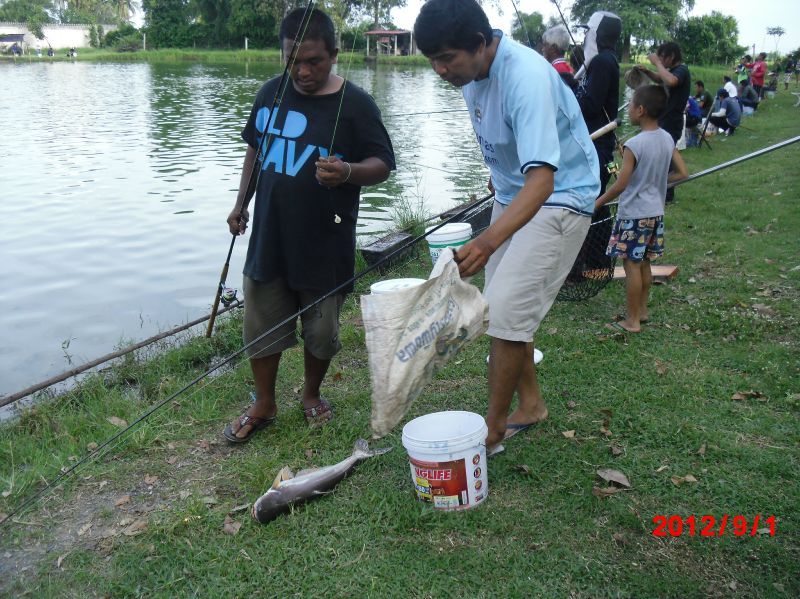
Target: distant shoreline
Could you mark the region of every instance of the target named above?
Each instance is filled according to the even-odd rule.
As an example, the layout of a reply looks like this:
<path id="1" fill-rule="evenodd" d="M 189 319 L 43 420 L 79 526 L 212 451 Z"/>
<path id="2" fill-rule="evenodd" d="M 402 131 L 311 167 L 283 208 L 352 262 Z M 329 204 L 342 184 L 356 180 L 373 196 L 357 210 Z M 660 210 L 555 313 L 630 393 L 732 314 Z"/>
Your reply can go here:
<path id="1" fill-rule="evenodd" d="M 58 49 L 54 57 L 48 57 L 44 52 L 41 57 L 32 52 L 16 58 L 10 55 L 0 55 L 0 60 L 7 62 L 49 62 L 90 61 L 125 62 L 193 62 L 216 63 L 275 62 L 280 62 L 281 56 L 279 49 L 220 50 L 202 49 L 165 49 L 127 52 L 123 52 L 107 49 L 82 48 L 77 51 L 77 57 L 66 56 L 66 49 Z M 352 60 L 354 64 L 369 62 L 383 64 L 418 65 L 428 65 L 428 61 L 423 55 L 405 56 L 370 56 L 368 61 L 363 52 L 339 52 L 339 64 L 347 64 Z"/>

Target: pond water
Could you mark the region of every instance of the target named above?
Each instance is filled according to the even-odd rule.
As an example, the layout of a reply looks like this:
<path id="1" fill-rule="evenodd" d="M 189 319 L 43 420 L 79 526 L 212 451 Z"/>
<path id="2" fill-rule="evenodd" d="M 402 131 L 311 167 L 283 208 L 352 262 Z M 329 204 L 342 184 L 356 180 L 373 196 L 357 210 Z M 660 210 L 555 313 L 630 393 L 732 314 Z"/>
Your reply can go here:
<path id="1" fill-rule="evenodd" d="M 132 342 L 208 314 L 230 239 L 225 220 L 234 203 L 245 147 L 239 135 L 261 83 L 278 72 L 278 64 L 241 64 L 233 65 L 60 62 L 56 63 L 0 63 L 0 77 L 5 91 L 0 102 L 3 139 L 0 145 L 0 323 L 0 395 L 9 394 Z M 399 201 L 422 206 L 431 214 L 451 207 L 474 193 L 483 194 L 487 177 L 459 91 L 441 81 L 428 67 L 353 66 L 341 65 L 340 72 L 375 96 L 394 144 L 398 169 L 384 185 L 363 189 L 358 232 L 363 243 L 392 228 L 392 209 Z M 228 283 L 239 288 L 247 239 L 236 241 Z"/>

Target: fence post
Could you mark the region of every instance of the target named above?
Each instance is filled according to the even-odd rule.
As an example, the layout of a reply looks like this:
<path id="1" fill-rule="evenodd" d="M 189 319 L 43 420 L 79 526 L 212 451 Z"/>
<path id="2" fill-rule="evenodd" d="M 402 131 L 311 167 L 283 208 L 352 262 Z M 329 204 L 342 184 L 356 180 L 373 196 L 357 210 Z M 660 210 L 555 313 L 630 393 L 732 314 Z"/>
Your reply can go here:
<path id="1" fill-rule="evenodd" d="M 248 38 L 249 37 L 245 36 L 244 41 L 244 47 L 247 52 L 248 49 Z"/>
<path id="2" fill-rule="evenodd" d="M 146 33 L 143 33 L 143 51 L 146 51 Z"/>

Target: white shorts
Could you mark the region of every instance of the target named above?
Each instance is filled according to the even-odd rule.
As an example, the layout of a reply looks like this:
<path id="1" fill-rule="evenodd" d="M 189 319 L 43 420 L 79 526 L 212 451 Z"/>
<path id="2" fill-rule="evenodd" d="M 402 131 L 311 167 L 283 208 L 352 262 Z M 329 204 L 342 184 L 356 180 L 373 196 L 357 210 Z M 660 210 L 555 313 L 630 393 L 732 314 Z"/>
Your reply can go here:
<path id="1" fill-rule="evenodd" d="M 551 307 L 579 252 L 591 223 L 591 218 L 562 208 L 543 208 L 532 219 L 521 228 L 492 255 L 487 263 L 484 296 L 489 304 L 489 321 L 488 335 L 509 341 L 532 342 L 534 334 Z M 492 223 L 499 218 L 508 207 L 495 201 L 492 214 Z"/>

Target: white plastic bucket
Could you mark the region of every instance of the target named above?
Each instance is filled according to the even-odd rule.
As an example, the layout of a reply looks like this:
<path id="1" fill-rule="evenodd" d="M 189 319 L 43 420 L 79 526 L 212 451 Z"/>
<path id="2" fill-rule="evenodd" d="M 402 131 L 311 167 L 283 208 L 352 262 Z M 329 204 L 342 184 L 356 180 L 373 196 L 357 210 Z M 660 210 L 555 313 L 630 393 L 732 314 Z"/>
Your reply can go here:
<path id="1" fill-rule="evenodd" d="M 415 278 L 399 278 L 397 279 L 390 279 L 373 283 L 370 287 L 370 291 L 372 295 L 388 294 L 400 290 L 405 289 L 419 285 L 425 282 L 425 279 Z"/>
<path id="2" fill-rule="evenodd" d="M 466 411 L 447 411 L 428 414 L 415 419 L 405 425 L 402 434 L 402 443 L 409 455 L 411 476 L 417 498 L 441 510 L 462 510 L 477 506 L 488 497 L 488 482 L 485 440 L 489 431 L 482 416 Z"/>
<path id="3" fill-rule="evenodd" d="M 458 248 L 464 245 L 471 239 L 472 233 L 472 227 L 470 223 L 449 223 L 432 233 L 427 234 L 433 227 L 426 228 L 426 237 L 428 244 L 432 263 L 435 264 L 443 248 Z"/>

